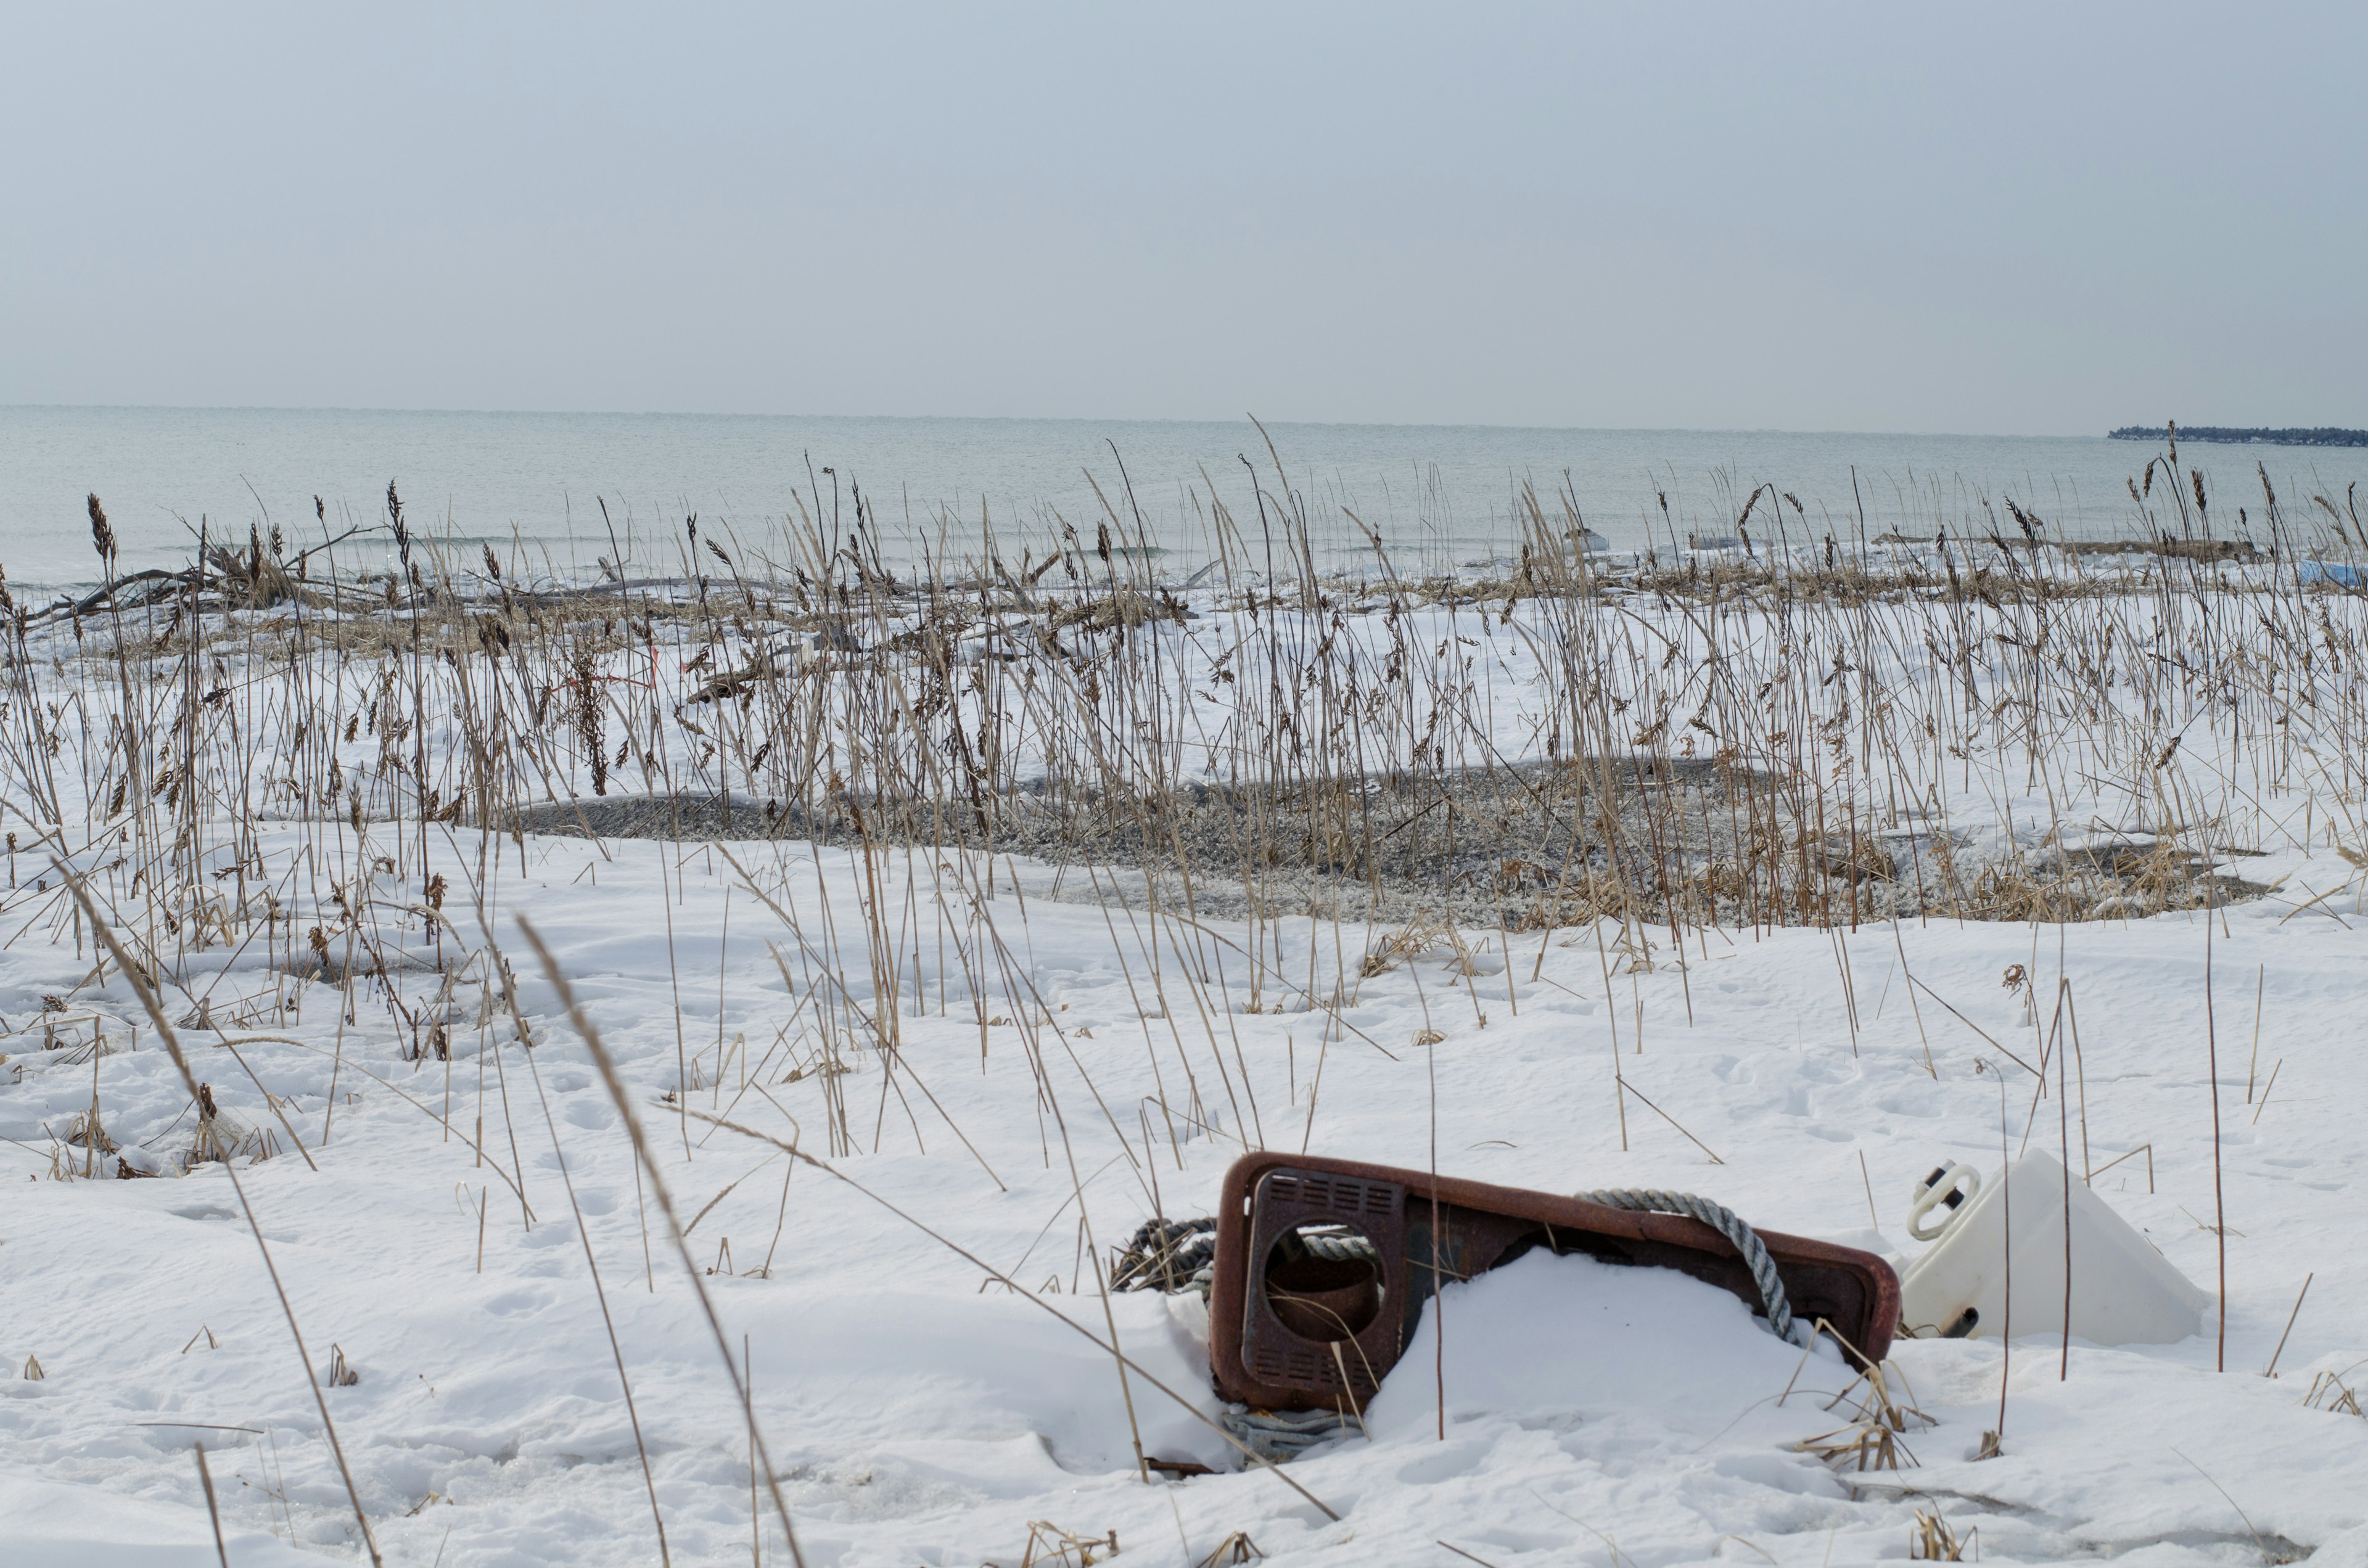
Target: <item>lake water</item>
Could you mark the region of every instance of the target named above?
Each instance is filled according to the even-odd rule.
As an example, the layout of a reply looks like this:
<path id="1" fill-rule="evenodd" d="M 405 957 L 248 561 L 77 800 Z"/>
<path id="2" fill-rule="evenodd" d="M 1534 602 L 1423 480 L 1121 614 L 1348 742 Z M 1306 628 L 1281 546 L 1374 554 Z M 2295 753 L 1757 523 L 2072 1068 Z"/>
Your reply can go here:
<path id="1" fill-rule="evenodd" d="M 1224 504 L 1255 555 L 1264 547 L 1258 496 L 1282 489 L 1264 437 L 1249 423 L 435 412 L 0 407 L 0 560 L 15 584 L 55 587 L 96 578 L 85 496 L 99 494 L 120 540 L 121 569 L 186 561 L 198 526 L 245 542 L 250 527 L 281 526 L 291 548 L 323 538 L 315 496 L 332 529 L 383 527 L 387 483 L 397 483 L 414 529 L 455 538 L 472 560 L 484 540 L 581 573 L 620 549 L 642 569 L 679 570 L 683 518 L 696 512 L 704 534 L 785 554 L 791 517 L 850 517 L 856 485 L 905 548 L 975 554 L 984 511 L 1007 558 L 1044 551 L 1064 520 L 1090 543 L 1110 507 L 1165 553 L 1161 567 L 1187 571 L 1212 552 L 1211 497 Z M 2012 498 L 2071 537 L 2111 537 L 2136 526 L 2125 483 L 2160 447 L 2102 438 L 1276 424 L 1268 426 L 1288 483 L 1312 519 L 1320 565 L 1371 552 L 1345 510 L 1379 533 L 1401 570 L 1452 564 L 1512 549 L 1519 485 L 1572 494 L 1590 527 L 1623 550 L 1732 529 L 1744 497 L 1764 482 L 1799 499 L 1782 509 L 1792 538 L 1988 528 L 1984 508 Z M 2262 462 L 2292 517 L 2317 511 L 2307 497 L 2368 481 L 2368 449 L 2186 445 L 2181 464 L 2204 471 L 2217 530 L 2246 507 L 2260 532 Z M 340 566 L 378 563 L 383 533 L 340 546 Z M 1752 529 L 1764 537 L 1772 520 L 1763 496 Z"/>

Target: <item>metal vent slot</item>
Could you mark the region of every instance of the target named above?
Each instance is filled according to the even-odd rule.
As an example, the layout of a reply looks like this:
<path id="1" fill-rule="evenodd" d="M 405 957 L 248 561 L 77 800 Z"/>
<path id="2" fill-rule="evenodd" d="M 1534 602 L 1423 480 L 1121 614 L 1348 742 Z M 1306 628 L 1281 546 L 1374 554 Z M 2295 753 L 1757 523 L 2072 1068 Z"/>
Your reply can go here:
<path id="1" fill-rule="evenodd" d="M 1330 1210 L 1349 1216 L 1364 1215 L 1384 1216 L 1394 1212 L 1395 1187 L 1347 1179 L 1318 1177 L 1296 1177 L 1279 1175 L 1269 1177 L 1264 1193 L 1269 1201 Z"/>
<path id="2" fill-rule="evenodd" d="M 1278 1356 L 1270 1351 L 1263 1351 L 1255 1358 L 1252 1370 L 1260 1378 L 1301 1388 L 1335 1389 L 1340 1386 L 1338 1370 L 1329 1361 L 1304 1353 Z M 1354 1379 L 1357 1388 L 1369 1389 L 1372 1386 L 1369 1379 L 1360 1375 Z"/>
<path id="3" fill-rule="evenodd" d="M 1347 1392 L 1360 1402 L 1379 1389 L 1379 1370 L 1394 1360 L 1402 1329 L 1401 1280 L 1403 1185 L 1343 1172 L 1289 1168 L 1267 1170 L 1255 1190 L 1242 1270 L 1240 1367 L 1271 1392 L 1298 1391 L 1320 1408 Z M 1270 1250 L 1277 1238 L 1296 1227 L 1336 1235 L 1346 1230 L 1373 1243 L 1381 1293 L 1379 1315 L 1358 1323 L 1350 1338 L 1332 1346 L 1277 1315 L 1265 1292 Z"/>

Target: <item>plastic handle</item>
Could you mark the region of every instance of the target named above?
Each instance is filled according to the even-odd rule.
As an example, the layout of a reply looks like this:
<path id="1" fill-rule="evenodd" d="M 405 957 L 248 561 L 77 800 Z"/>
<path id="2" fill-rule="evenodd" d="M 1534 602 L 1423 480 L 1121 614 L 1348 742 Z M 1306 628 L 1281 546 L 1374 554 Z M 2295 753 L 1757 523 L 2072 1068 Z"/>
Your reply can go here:
<path id="1" fill-rule="evenodd" d="M 1958 1220 L 1969 1201 L 1981 1190 L 1982 1179 L 1976 1169 L 1952 1161 L 1916 1189 L 1907 1218 L 1907 1233 L 1917 1241 L 1929 1242 L 1938 1239 Z M 1922 1221 L 1934 1208 L 1946 1206 L 1940 1221 L 1927 1229 Z"/>

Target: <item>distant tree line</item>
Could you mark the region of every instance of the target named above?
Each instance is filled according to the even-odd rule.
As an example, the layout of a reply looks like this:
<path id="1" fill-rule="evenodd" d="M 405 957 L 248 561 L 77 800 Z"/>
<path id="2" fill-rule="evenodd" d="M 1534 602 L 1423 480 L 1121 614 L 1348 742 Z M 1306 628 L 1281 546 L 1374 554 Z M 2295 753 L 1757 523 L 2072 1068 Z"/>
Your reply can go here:
<path id="1" fill-rule="evenodd" d="M 2201 426 L 2176 427 L 2179 438 L 2204 443 L 2266 444 L 2314 447 L 2368 447 L 2368 430 L 2330 427 L 2227 427 Z M 2167 433 L 2164 426 L 2133 426 L 2111 430 L 2109 438 L 2125 440 L 2157 440 Z"/>

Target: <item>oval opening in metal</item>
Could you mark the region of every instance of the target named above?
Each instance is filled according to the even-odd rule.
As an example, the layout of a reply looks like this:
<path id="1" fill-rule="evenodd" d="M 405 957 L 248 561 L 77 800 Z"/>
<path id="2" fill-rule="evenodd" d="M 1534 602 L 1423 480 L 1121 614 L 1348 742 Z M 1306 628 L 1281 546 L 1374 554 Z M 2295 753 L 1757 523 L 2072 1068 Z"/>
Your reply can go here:
<path id="1" fill-rule="evenodd" d="M 1327 1256 L 1310 1248 L 1311 1240 L 1318 1245 L 1346 1240 L 1339 1227 L 1299 1227 L 1278 1237 L 1265 1262 L 1264 1287 L 1267 1302 L 1281 1324 L 1296 1335 L 1322 1344 L 1351 1339 L 1378 1318 L 1383 1300 L 1382 1277 L 1378 1262 L 1371 1256 L 1339 1256 L 1338 1244 L 1325 1247 Z"/>

